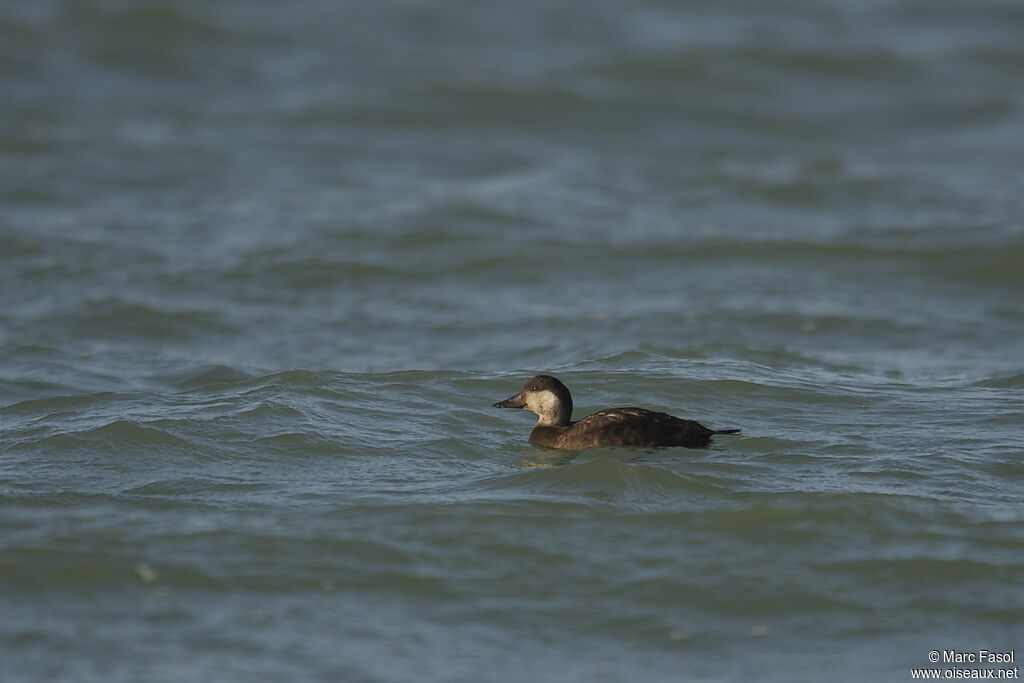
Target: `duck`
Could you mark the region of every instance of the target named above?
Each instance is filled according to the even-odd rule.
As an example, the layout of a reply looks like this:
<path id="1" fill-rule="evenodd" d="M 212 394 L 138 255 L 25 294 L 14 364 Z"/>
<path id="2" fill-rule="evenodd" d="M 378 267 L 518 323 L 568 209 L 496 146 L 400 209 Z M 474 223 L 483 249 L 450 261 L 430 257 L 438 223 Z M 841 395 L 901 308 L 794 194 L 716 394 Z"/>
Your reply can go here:
<path id="1" fill-rule="evenodd" d="M 568 388 L 557 378 L 547 375 L 537 375 L 526 381 L 519 393 L 492 405 L 497 408 L 521 408 L 538 414 L 538 421 L 529 434 L 529 441 L 537 445 L 555 449 L 578 450 L 607 446 L 672 447 L 698 448 L 707 446 L 714 435 L 740 433 L 739 429 L 712 430 L 693 420 L 682 419 L 668 414 L 642 408 L 628 407 L 605 409 L 575 422 L 571 421 L 573 402 Z"/>

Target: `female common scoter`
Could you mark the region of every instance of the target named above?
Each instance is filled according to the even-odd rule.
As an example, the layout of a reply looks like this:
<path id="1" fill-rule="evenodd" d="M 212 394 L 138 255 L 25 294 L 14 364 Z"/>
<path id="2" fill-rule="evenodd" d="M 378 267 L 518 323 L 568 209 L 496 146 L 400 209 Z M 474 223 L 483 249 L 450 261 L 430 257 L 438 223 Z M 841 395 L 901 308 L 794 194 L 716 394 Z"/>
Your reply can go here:
<path id="1" fill-rule="evenodd" d="M 714 434 L 736 434 L 739 429 L 711 430 L 695 421 L 682 419 L 663 413 L 635 407 L 615 408 L 601 411 L 576 422 L 571 422 L 573 403 L 568 389 L 555 377 L 544 375 L 538 375 L 526 381 L 521 392 L 493 406 L 500 408 L 522 408 L 538 414 L 539 418 L 529 437 L 530 441 L 539 445 L 558 449 L 579 450 L 604 446 L 631 446 L 654 447 L 679 446 L 694 448 L 707 446 Z"/>

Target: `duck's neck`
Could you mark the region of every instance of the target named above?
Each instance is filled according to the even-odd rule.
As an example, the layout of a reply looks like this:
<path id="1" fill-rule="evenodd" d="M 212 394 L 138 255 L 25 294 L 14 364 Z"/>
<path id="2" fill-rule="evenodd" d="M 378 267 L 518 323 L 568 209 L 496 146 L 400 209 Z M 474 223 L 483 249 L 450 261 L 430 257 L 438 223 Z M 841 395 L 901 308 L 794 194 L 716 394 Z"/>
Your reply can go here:
<path id="1" fill-rule="evenodd" d="M 572 410 L 571 407 L 567 410 L 561 407 L 557 412 L 539 415 L 536 427 L 565 427 L 571 424 L 571 414 Z"/>

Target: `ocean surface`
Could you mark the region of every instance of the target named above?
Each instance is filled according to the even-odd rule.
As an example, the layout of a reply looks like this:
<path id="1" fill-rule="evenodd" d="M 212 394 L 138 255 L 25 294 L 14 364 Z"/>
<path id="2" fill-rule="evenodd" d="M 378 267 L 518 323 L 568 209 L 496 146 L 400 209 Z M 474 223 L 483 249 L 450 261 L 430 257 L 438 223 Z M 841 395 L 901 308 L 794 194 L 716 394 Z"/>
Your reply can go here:
<path id="1" fill-rule="evenodd" d="M 40 0 L 0 5 L 0 682 L 365 682 L 908 681 L 934 650 L 1011 652 L 1024 661 L 1024 3 L 1014 0 L 809 0 L 713 2 L 418 1 Z M 641 405 L 743 433 L 718 437 L 708 449 L 543 450 L 526 441 L 534 415 L 490 407 L 538 372 L 558 375 L 574 393 L 577 417 L 608 407 Z"/>

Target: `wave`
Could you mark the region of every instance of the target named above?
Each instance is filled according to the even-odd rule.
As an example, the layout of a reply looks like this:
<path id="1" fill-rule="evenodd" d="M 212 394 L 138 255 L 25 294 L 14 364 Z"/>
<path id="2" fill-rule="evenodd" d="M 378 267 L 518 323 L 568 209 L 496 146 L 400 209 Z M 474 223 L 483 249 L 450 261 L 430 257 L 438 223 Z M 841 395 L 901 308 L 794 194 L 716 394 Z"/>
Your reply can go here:
<path id="1" fill-rule="evenodd" d="M 169 308 L 153 303 L 115 298 L 92 302 L 68 315 L 63 324 L 70 334 L 84 338 L 121 340 L 127 337 L 178 342 L 194 339 L 207 339 L 210 335 L 233 333 L 236 329 L 220 311 L 195 309 Z"/>
<path id="2" fill-rule="evenodd" d="M 1017 389 L 1024 388 L 1024 373 L 1009 373 L 981 380 L 974 383 L 975 386 L 1002 389 Z"/>

